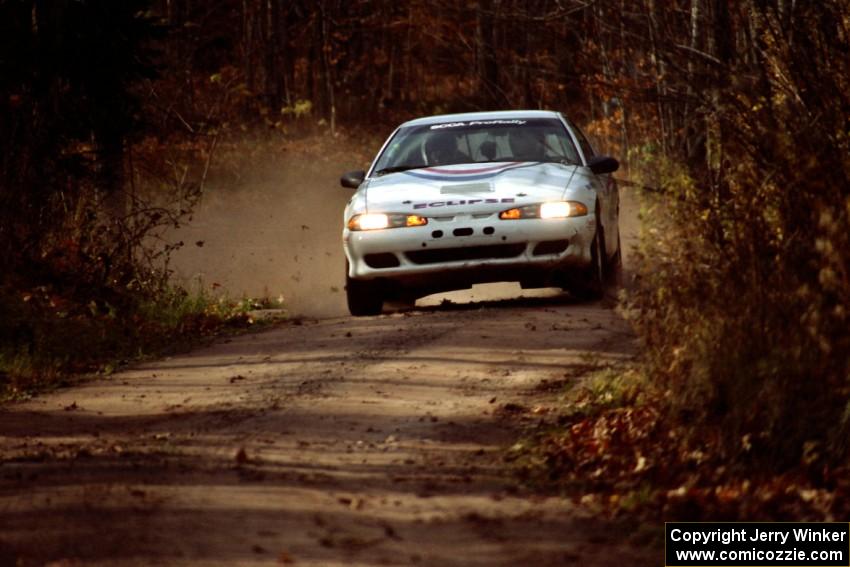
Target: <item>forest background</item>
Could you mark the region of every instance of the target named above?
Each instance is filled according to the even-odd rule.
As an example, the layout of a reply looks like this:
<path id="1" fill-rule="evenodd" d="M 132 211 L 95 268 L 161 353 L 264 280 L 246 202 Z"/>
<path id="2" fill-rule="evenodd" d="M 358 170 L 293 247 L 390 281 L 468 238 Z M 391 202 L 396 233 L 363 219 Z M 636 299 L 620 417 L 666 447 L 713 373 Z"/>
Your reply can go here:
<path id="1" fill-rule="evenodd" d="M 422 115 L 514 107 L 562 110 L 592 134 L 598 149 L 623 159 L 625 179 L 644 194 L 643 233 L 632 286 L 620 301 L 642 344 L 640 367 L 591 415 L 575 414 L 560 433 L 543 440 L 532 460 L 565 484 L 578 482 L 617 492 L 612 502 L 637 502 L 745 516 L 748 505 L 784 517 L 832 517 L 847 501 L 850 367 L 850 2 L 774 0 L 511 0 L 443 1 L 125 0 L 6 0 L 0 4 L 0 378 L 6 397 L 19 397 L 83 371 L 109 373 L 119 362 L 160 352 L 178 337 L 204 335 L 249 324 L 248 305 L 181 289 L 170 280 L 167 259 L 176 244 L 162 239 L 167 229 L 189 222 L 211 171 L 232 169 L 253 147 L 286 139 L 332 154 L 343 139 L 368 155 L 382 136 L 399 121 Z"/>

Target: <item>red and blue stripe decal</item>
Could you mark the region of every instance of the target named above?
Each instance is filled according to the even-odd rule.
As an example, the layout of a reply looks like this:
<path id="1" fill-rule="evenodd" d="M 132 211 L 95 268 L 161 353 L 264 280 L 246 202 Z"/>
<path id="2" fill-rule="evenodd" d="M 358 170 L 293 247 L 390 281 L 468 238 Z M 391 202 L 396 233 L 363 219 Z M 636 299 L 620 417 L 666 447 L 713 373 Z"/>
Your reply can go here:
<path id="1" fill-rule="evenodd" d="M 500 165 L 476 168 L 448 169 L 445 167 L 431 167 L 414 170 L 405 171 L 404 174 L 423 179 L 435 181 L 470 181 L 481 180 L 491 178 L 510 170 L 536 165 L 540 162 L 508 162 Z"/>

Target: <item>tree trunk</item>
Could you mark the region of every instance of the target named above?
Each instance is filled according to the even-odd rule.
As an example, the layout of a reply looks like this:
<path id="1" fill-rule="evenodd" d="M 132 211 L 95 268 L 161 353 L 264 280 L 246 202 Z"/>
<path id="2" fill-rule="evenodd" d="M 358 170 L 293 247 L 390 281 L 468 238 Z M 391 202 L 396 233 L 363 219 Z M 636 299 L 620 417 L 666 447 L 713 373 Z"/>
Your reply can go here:
<path id="1" fill-rule="evenodd" d="M 321 72 L 321 86 L 324 90 L 325 98 L 322 107 L 323 114 L 329 121 L 332 135 L 335 133 L 336 119 L 336 110 L 334 96 L 334 89 L 332 71 L 329 59 L 329 55 L 331 48 L 329 36 L 327 7 L 325 2 L 319 3 L 319 10 L 318 43 L 320 52 Z"/>
<path id="2" fill-rule="evenodd" d="M 483 105 L 488 108 L 498 104 L 498 71 L 494 41 L 495 28 L 495 20 L 493 16 L 493 0 L 480 0 L 475 8 L 476 20 L 475 48 L 476 52 L 476 71 L 478 95 Z"/>
<path id="3" fill-rule="evenodd" d="M 656 109 L 658 116 L 662 151 L 665 155 L 668 153 L 670 138 L 668 134 L 669 123 L 666 117 L 666 107 L 664 101 L 666 97 L 667 91 L 664 78 L 665 72 L 665 65 L 661 58 L 659 50 L 659 30 L 655 0 L 648 0 L 648 4 L 647 11 L 648 15 L 650 42 L 650 57 L 653 67 L 655 81 L 656 101 Z"/>
<path id="4" fill-rule="evenodd" d="M 699 45 L 700 23 L 701 13 L 700 4 L 701 0 L 691 0 L 690 5 L 690 31 L 689 46 L 692 50 L 688 53 L 687 62 L 686 95 L 682 115 L 682 123 L 686 125 L 690 124 L 690 114 L 695 93 L 694 87 L 695 75 L 695 51 Z M 694 146 L 694 138 L 698 135 L 696 131 L 692 132 L 688 131 L 685 135 L 685 148 L 686 154 L 693 160 L 695 151 Z"/>
<path id="5" fill-rule="evenodd" d="M 242 0 L 242 35 L 243 57 L 243 69 L 245 76 L 246 86 L 249 91 L 253 93 L 255 88 L 255 76 L 253 60 L 254 44 L 254 19 L 253 0 Z"/>

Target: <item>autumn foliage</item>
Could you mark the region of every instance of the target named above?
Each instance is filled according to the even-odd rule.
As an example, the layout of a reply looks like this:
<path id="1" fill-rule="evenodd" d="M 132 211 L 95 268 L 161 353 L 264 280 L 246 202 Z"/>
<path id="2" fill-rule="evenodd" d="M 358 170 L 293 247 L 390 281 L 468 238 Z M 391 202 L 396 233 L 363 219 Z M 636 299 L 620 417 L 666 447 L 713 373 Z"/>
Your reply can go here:
<path id="1" fill-rule="evenodd" d="M 641 392 L 615 408 L 601 407 L 594 414 L 569 417 L 563 429 L 542 439 L 540 457 L 559 483 L 583 488 L 596 500 L 617 509 L 646 506 L 672 518 L 838 518 L 846 515 L 848 436 L 850 425 L 850 357 L 847 311 L 850 288 L 850 193 L 850 96 L 850 13 L 847 2 L 831 1 L 805 5 L 781 2 L 704 2 L 695 0 L 670 11 L 645 13 L 651 30 L 625 49 L 638 61 L 646 54 L 654 64 L 644 69 L 655 82 L 656 134 L 643 130 L 632 142 L 629 154 L 632 177 L 643 188 L 643 234 L 634 269 L 635 280 L 622 305 L 643 345 Z M 687 14 L 689 26 L 675 24 Z"/>
<path id="2" fill-rule="evenodd" d="M 291 139 L 309 133 L 332 136 L 342 128 L 369 141 L 401 120 L 423 114 L 508 108 L 561 109 L 593 135 L 598 149 L 621 157 L 631 182 L 622 191 L 641 191 L 644 230 L 631 284 L 623 305 L 643 344 L 643 396 L 575 422 L 547 443 L 552 467 L 567 476 L 620 478 L 634 489 L 649 481 L 672 492 L 725 487 L 723 494 L 753 494 L 737 484 L 742 470 L 760 472 L 765 487 L 776 481 L 768 472 L 793 476 L 812 490 L 839 490 L 834 471 L 846 461 L 850 428 L 850 236 L 850 6 L 846 0 L 791 2 L 784 0 L 563 1 L 539 0 L 291 2 L 280 0 L 15 2 L 0 5 L 0 134 L 0 335 L 4 362 L 51 349 L 57 321 L 110 322 L 91 327 L 108 350 L 111 338 L 158 319 L 149 308 L 163 298 L 177 306 L 168 283 L 166 229 L 187 220 L 211 171 L 227 172 L 229 157 L 250 151 L 258 140 Z M 701 448 L 714 473 L 687 477 L 695 447 Z M 196 311 L 187 324 L 205 327 Z M 673 469 L 662 471 L 660 448 Z"/>
<path id="3" fill-rule="evenodd" d="M 825 462 L 842 463 L 847 450 L 850 355 L 846 312 L 849 288 L 846 238 L 850 205 L 850 143 L 847 132 L 850 104 L 848 94 L 850 26 L 846 2 L 826 2 L 793 8 L 751 2 L 728 9 L 726 51 L 711 52 L 692 68 L 705 88 L 697 100 L 705 131 L 705 163 L 655 178 L 667 198 L 646 210 L 648 232 L 641 255 L 638 287 L 629 300 L 634 320 L 645 346 L 648 365 L 659 386 L 672 394 L 672 405 L 677 414 L 720 435 L 718 450 L 729 460 L 754 459 L 770 467 L 793 467 L 814 447 Z M 670 215 L 669 223 L 654 223 L 654 215 Z"/>

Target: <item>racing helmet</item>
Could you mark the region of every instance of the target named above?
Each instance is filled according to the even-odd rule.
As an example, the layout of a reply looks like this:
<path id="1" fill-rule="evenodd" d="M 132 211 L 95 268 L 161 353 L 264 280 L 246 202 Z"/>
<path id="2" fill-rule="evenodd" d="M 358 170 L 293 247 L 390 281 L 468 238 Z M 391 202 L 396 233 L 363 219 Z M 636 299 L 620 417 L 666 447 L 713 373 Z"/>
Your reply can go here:
<path id="1" fill-rule="evenodd" d="M 436 165 L 444 165 L 458 162 L 460 153 L 458 149 L 456 134 L 449 132 L 434 132 L 425 140 L 424 147 L 424 152 L 429 164 Z"/>

